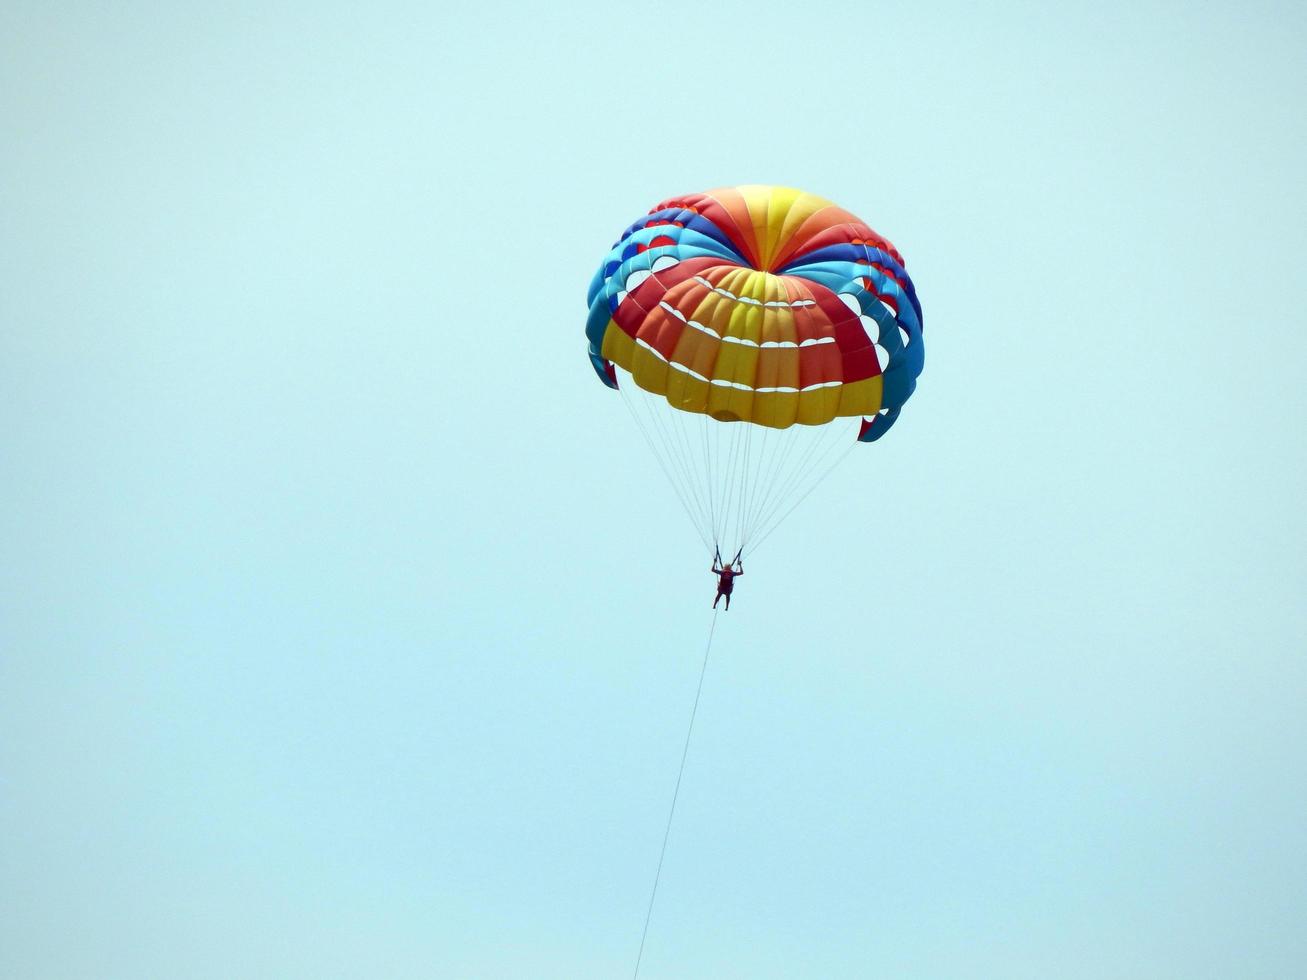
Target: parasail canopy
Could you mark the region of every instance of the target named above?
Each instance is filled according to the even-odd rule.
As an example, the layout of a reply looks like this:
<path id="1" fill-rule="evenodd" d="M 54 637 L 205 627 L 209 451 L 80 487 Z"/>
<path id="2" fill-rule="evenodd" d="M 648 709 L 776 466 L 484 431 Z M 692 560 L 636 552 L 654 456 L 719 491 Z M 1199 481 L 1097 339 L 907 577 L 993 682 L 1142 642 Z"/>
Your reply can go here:
<path id="1" fill-rule="evenodd" d="M 819 481 L 835 457 L 834 446 L 878 440 L 893 425 L 914 389 L 924 361 L 921 307 L 899 251 L 864 222 L 825 199 L 790 188 L 748 185 L 671 198 L 628 227 L 606 255 L 589 288 L 589 357 L 602 382 L 629 396 L 628 404 L 708 548 L 728 552 L 754 547 Z M 635 384 L 619 383 L 619 369 Z"/>

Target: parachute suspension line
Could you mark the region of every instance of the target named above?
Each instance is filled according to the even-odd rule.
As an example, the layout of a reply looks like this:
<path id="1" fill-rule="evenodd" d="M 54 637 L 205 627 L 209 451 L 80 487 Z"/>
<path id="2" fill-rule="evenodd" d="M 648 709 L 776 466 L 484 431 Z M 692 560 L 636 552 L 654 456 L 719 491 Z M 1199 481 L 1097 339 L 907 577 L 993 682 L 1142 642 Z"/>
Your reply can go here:
<path id="1" fill-rule="evenodd" d="M 702 531 L 702 522 L 697 520 L 688 503 L 686 497 L 659 449 L 624 389 L 619 387 L 623 401 L 646 442 L 675 493 L 696 532 L 707 548 L 712 549 Z"/>
<path id="2" fill-rule="evenodd" d="M 796 497 L 806 497 L 824 478 L 823 466 L 834 456 L 847 432 L 847 426 L 836 424 L 814 430 L 808 427 L 792 426 L 782 433 L 783 449 L 773 455 L 761 480 L 762 492 L 748 510 L 742 544 L 746 550 L 752 550 L 761 535 L 767 534 L 786 518 L 797 505 Z"/>
<path id="3" fill-rule="evenodd" d="M 814 490 L 824 482 L 827 476 L 836 469 L 853 450 L 854 446 L 848 446 L 844 452 L 840 453 L 820 475 L 814 480 L 797 500 L 778 518 L 768 526 L 751 549 L 754 553 L 762 544 L 807 498 Z"/>
<path id="4" fill-rule="evenodd" d="M 822 440 L 814 444 L 810 453 L 791 475 L 785 492 L 777 498 L 770 512 L 761 517 L 760 528 L 766 527 L 778 512 L 783 512 L 777 523 L 783 520 L 797 505 L 796 496 L 805 497 L 824 478 L 826 465 L 838 452 L 843 430 L 838 426 L 831 426 L 824 431 Z M 845 454 L 858 444 L 855 440 L 849 440 L 846 444 Z M 808 481 L 815 472 L 816 477 Z"/>
<path id="5" fill-rule="evenodd" d="M 773 438 L 773 451 L 758 481 L 757 491 L 746 516 L 746 524 L 742 544 L 747 542 L 759 515 L 778 488 L 779 476 L 783 471 L 797 446 L 803 441 L 793 426 L 788 429 L 779 431 Z"/>
<path id="6" fill-rule="evenodd" d="M 711 533 L 711 523 L 698 479 L 698 469 L 674 422 L 667 417 L 669 413 L 656 407 L 655 397 L 641 388 L 633 396 L 662 444 L 674 487 L 680 487 L 682 497 L 691 511 L 690 519 L 704 544 L 704 550 L 711 550 L 711 545 L 707 543 Z"/>
<path id="7" fill-rule="evenodd" d="M 717 619 L 717 610 L 714 609 L 695 696 L 684 743 L 673 795 L 667 819 L 655 875 L 642 931 L 641 939 L 632 979 L 637 980 L 666 851 L 693 730 L 701 695 Z"/>
<path id="8" fill-rule="evenodd" d="M 660 412 L 656 411 L 651 403 L 653 395 L 640 395 L 640 401 L 652 423 L 659 433 L 670 458 L 674 460 L 684 488 L 684 497 L 693 501 L 699 513 L 699 517 L 695 524 L 707 548 L 707 517 L 702 502 L 699 498 L 697 484 L 692 477 L 692 471 L 678 451 L 677 443 L 668 430 Z"/>
<path id="9" fill-rule="evenodd" d="M 748 449 L 740 477 L 739 500 L 733 537 L 737 544 L 742 534 L 751 496 L 757 481 L 753 478 L 761 452 L 766 445 L 767 429 L 763 427 L 763 433 L 759 438 L 758 452 L 754 452 L 753 439 L 753 425 L 749 429 Z"/>
<path id="10" fill-rule="evenodd" d="M 685 453 L 669 423 L 653 405 L 654 396 L 647 394 L 642 397 L 642 402 L 649 417 L 659 432 L 669 452 L 676 460 L 688 497 L 693 500 L 698 514 L 703 534 L 706 536 L 707 520 L 706 511 L 698 493 L 697 483 L 693 478 L 692 470 Z"/>
<path id="11" fill-rule="evenodd" d="M 726 444 L 726 465 L 719 479 L 720 495 L 720 512 L 723 518 L 721 533 L 724 539 L 729 532 L 729 523 L 731 518 L 729 489 L 734 476 L 735 453 L 737 437 L 737 432 L 732 427 L 723 435 L 718 435 Z"/>
<path id="12" fill-rule="evenodd" d="M 817 459 L 829 444 L 834 444 L 835 440 L 836 427 L 826 426 L 812 435 L 796 459 L 787 460 L 784 472 L 779 474 L 775 492 L 769 500 L 765 500 L 755 516 L 755 529 L 760 524 L 766 523 L 767 518 L 792 498 L 797 486 L 812 471 L 813 461 Z"/>
<path id="13" fill-rule="evenodd" d="M 785 479 L 797 455 L 802 466 L 802 452 L 810 447 L 813 439 L 820 437 L 822 431 L 796 425 L 785 430 L 782 441 L 783 445 L 773 462 L 773 466 L 766 477 L 766 492 L 760 500 L 752 516 L 751 531 L 760 516 L 775 497 L 784 491 Z"/>
<path id="14" fill-rule="evenodd" d="M 685 413 L 670 407 L 663 409 L 660 405 L 658 409 L 650 409 L 656 415 L 663 419 L 672 437 L 681 449 L 686 466 L 687 480 L 693 488 L 694 495 L 699 504 L 704 523 L 704 536 L 713 544 L 713 512 L 709 493 L 704 459 L 689 436 Z"/>
<path id="15" fill-rule="evenodd" d="M 781 525 L 789 516 L 847 457 L 859 443 L 855 440 L 848 444 L 843 452 L 838 454 L 825 470 L 812 482 L 798 499 L 777 519 L 766 528 L 757 541 L 752 547 L 752 551 L 756 551 L 775 529 Z M 824 459 L 830 459 L 828 454 Z"/>
<path id="16" fill-rule="evenodd" d="M 717 512 L 713 489 L 712 466 L 708 436 L 703 417 L 681 412 L 679 419 L 682 429 L 694 455 L 707 511 L 709 515 L 709 535 L 715 547 L 718 543 Z"/>
<path id="17" fill-rule="evenodd" d="M 752 552 L 833 470 L 832 460 L 847 429 L 839 424 L 817 427 L 795 424 L 781 430 L 745 422 L 721 422 L 704 413 L 682 411 L 630 381 L 619 388 L 623 401 L 709 555 L 719 548 L 731 553 Z"/>
<path id="18" fill-rule="evenodd" d="M 665 428 L 669 444 L 676 446 L 684 470 L 686 483 L 690 486 L 701 515 L 703 536 L 707 539 L 711 539 L 711 522 L 708 505 L 702 491 L 698 461 L 698 454 L 693 450 L 685 433 L 684 422 L 679 418 L 683 413 L 669 407 L 670 413 L 654 409 L 651 404 L 650 412 Z"/>
<path id="19" fill-rule="evenodd" d="M 748 476 L 752 455 L 752 438 L 754 425 L 747 423 L 732 423 L 730 431 L 733 451 L 727 479 L 723 482 L 722 491 L 724 495 L 726 520 L 723 524 L 722 533 L 729 536 L 726 542 L 728 550 L 738 545 L 742 526 L 742 518 L 746 504 L 746 494 L 749 488 Z"/>
<path id="20" fill-rule="evenodd" d="M 795 456 L 800 451 L 810 445 L 808 441 L 814 434 L 810 429 L 792 426 L 783 433 L 781 449 L 773 460 L 773 465 L 766 476 L 765 492 L 757 502 L 756 508 L 751 516 L 751 529 L 761 514 L 775 495 L 783 490 L 783 477 Z"/>
<path id="21" fill-rule="evenodd" d="M 754 425 L 743 426 L 743 434 L 744 450 L 738 476 L 738 482 L 734 489 L 737 497 L 735 512 L 735 525 L 733 533 L 733 539 L 738 542 L 742 537 L 744 526 L 743 520 L 745 512 L 746 500 L 746 492 L 748 488 L 748 477 L 752 455 L 752 448 Z"/>
<path id="22" fill-rule="evenodd" d="M 726 464 L 723 471 L 719 489 L 720 511 L 724 517 L 722 532 L 724 537 L 729 531 L 729 524 L 732 516 L 731 505 L 733 496 L 730 492 L 733 486 L 739 449 L 738 428 L 733 427 L 726 435 Z"/>
<path id="23" fill-rule="evenodd" d="M 766 524 L 774 513 L 790 499 L 796 482 L 801 480 L 804 474 L 810 471 L 810 464 L 827 438 L 828 431 L 817 434 L 796 454 L 793 443 L 777 468 L 767 495 L 752 516 L 749 538 L 753 537 L 762 526 Z"/>
<path id="24" fill-rule="evenodd" d="M 734 523 L 736 511 L 736 502 L 735 488 L 738 481 L 739 466 L 743 449 L 742 442 L 742 431 L 746 427 L 746 423 L 735 423 L 730 426 L 729 435 L 731 464 L 728 469 L 727 480 L 723 486 L 724 502 L 724 510 L 729 523 L 723 528 L 724 534 L 731 534 L 730 523 Z"/>
<path id="25" fill-rule="evenodd" d="M 712 513 L 714 517 L 712 524 L 712 536 L 715 544 L 721 540 L 721 500 L 718 494 L 718 469 L 721 463 L 721 426 L 712 426 L 712 432 L 708 431 L 708 416 L 699 416 L 699 432 L 703 437 L 703 460 L 708 469 L 708 491 L 712 496 Z"/>
<path id="26" fill-rule="evenodd" d="M 751 505 L 751 514 L 755 513 L 760 504 L 768 498 L 775 485 L 775 474 L 780 464 L 787 456 L 795 440 L 795 434 L 787 429 L 771 433 L 771 455 L 763 459 L 763 468 L 759 475 L 757 491 Z"/>
<path id="27" fill-rule="evenodd" d="M 777 506 L 784 503 L 793 488 L 793 483 L 809 470 L 809 465 L 824 441 L 829 438 L 830 429 L 826 428 L 815 433 L 804 433 L 811 436 L 802 450 L 798 452 L 798 458 L 794 461 L 795 447 L 801 440 L 796 438 L 777 468 L 771 486 L 771 491 L 754 515 L 753 530 L 771 514 Z"/>
<path id="28" fill-rule="evenodd" d="M 759 450 L 753 466 L 752 477 L 748 480 L 744 502 L 741 507 L 740 522 L 740 529 L 737 543 L 741 543 L 747 533 L 748 515 L 763 486 L 760 480 L 769 449 L 773 448 L 773 443 L 779 440 L 780 436 L 769 427 L 763 427 Z"/>
<path id="29" fill-rule="evenodd" d="M 641 417 L 625 387 L 618 388 L 623 402 L 673 489 L 695 528 L 699 531 L 699 524 L 689 507 L 681 486 L 672 471 L 673 461 L 665 447 L 661 450 L 654 440 L 647 425 Z"/>
<path id="30" fill-rule="evenodd" d="M 732 434 L 729 430 L 729 426 L 717 422 L 712 428 L 714 438 L 713 443 L 713 457 L 717 464 L 717 471 L 714 476 L 714 483 L 717 493 L 717 505 L 720 525 L 718 531 L 720 538 L 725 536 L 727 519 L 729 515 L 725 509 L 725 501 L 723 491 L 729 480 L 729 459 L 723 456 L 722 442 L 725 437 L 728 452 Z M 723 429 L 728 429 L 724 438 Z"/>

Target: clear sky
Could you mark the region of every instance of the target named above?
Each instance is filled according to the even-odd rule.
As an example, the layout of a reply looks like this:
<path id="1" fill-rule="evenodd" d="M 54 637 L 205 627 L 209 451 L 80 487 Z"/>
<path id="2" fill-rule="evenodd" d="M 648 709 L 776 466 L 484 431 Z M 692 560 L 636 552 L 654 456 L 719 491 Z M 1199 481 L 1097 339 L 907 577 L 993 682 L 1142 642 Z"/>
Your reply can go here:
<path id="1" fill-rule="evenodd" d="M 698 542 L 615 395 L 597 383 L 584 355 L 585 286 L 621 228 L 666 196 L 737 182 L 797 185 L 857 212 L 902 249 L 925 307 L 927 358 L 919 389 L 888 438 L 858 451 L 759 552 L 719 628 L 641 977 L 686 979 L 1285 980 L 1307 964 L 1307 602 L 1303 259 L 1307 251 L 1307 8 L 1295 3 L 868 4 L 61 4 L 9 1 L 0 6 L 0 976 L 37 980 L 179 978 L 605 980 L 630 974 L 709 617 L 712 586 Z"/>

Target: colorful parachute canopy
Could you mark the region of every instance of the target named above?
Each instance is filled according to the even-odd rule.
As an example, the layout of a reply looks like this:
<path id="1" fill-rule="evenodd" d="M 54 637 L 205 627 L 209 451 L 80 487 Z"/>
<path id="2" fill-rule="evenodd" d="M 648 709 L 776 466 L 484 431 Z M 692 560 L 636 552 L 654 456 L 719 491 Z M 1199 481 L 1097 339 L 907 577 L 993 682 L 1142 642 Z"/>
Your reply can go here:
<path id="1" fill-rule="evenodd" d="M 825 199 L 787 188 L 751 184 L 669 199 L 628 228 L 607 255 L 590 285 L 587 333 L 591 360 L 604 383 L 617 388 L 614 364 L 629 373 L 640 388 L 664 397 L 672 407 L 725 422 L 742 421 L 783 430 L 793 424 L 820 425 L 839 417 L 864 416 L 859 441 L 872 442 L 889 429 L 913 390 L 924 360 L 921 307 L 897 249 L 863 222 Z"/>
<path id="2" fill-rule="evenodd" d="M 603 383 L 620 391 L 708 549 L 726 554 L 755 547 L 829 472 L 836 446 L 876 441 L 892 426 L 914 389 L 924 361 L 921 307 L 898 250 L 859 219 L 824 199 L 788 188 L 752 184 L 669 199 L 627 228 L 604 259 L 589 288 L 587 334 L 591 362 Z M 635 385 L 619 385 L 618 368 L 630 375 Z"/>

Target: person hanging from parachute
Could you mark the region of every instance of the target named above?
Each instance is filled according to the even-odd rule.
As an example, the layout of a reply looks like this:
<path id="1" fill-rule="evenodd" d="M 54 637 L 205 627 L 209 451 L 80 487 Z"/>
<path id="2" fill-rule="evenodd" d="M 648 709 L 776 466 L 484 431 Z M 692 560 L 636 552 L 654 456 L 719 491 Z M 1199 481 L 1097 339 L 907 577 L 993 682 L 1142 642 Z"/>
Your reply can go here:
<path id="1" fill-rule="evenodd" d="M 711 608 L 716 609 L 719 600 L 725 597 L 725 610 L 729 611 L 731 597 L 733 590 L 735 578 L 743 574 L 741 557 L 739 551 L 732 561 L 722 565 L 719 550 L 715 554 L 711 571 L 718 576 L 717 592 Z"/>

